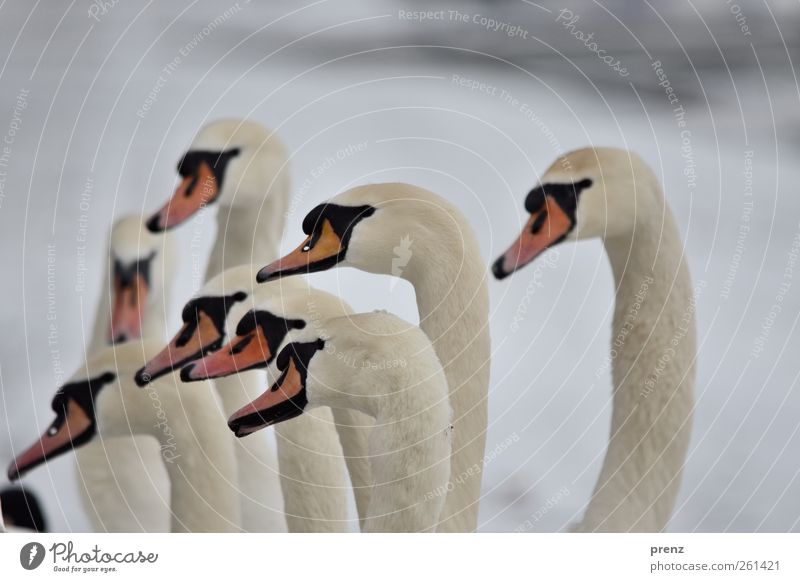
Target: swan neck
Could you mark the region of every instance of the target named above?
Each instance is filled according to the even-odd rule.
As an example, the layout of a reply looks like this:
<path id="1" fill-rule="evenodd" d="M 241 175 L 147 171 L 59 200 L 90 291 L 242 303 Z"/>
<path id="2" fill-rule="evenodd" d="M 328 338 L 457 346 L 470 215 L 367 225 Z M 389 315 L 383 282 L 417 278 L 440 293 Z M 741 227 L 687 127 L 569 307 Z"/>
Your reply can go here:
<path id="1" fill-rule="evenodd" d="M 679 233 L 674 220 L 662 197 L 658 195 L 656 204 L 639 212 L 642 217 L 629 235 L 606 240 L 605 245 L 615 278 L 616 294 L 610 357 L 614 391 L 610 440 L 603 467 L 581 528 L 587 531 L 661 531 L 666 527 L 673 509 L 689 444 L 693 403 L 695 344 L 695 299 Z"/>
<path id="2" fill-rule="evenodd" d="M 461 251 L 439 258 L 444 259 L 414 270 L 408 278 L 415 290 L 421 327 L 431 340 L 447 375 L 453 361 L 466 354 L 464 350 L 470 351 L 484 349 L 488 352 L 488 317 L 489 303 L 485 269 L 476 244 L 467 252 Z"/>
<path id="3" fill-rule="evenodd" d="M 265 373 L 258 371 L 252 370 L 246 372 L 225 377 L 214 379 L 213 382 L 221 404 L 224 415 L 231 415 L 249 402 L 253 401 L 268 388 Z"/>
<path id="4" fill-rule="evenodd" d="M 417 266 L 404 275 L 415 288 L 421 328 L 430 339 L 446 377 L 453 415 L 451 474 L 461 479 L 450 481 L 437 530 L 445 532 L 470 532 L 477 528 L 477 502 L 479 498 L 488 413 L 487 402 L 491 351 L 488 316 L 489 304 L 486 267 L 470 226 L 461 218 L 457 232 L 430 233 L 424 249 L 437 256 L 424 255 Z M 408 263 L 414 265 L 416 256 Z"/>
<path id="5" fill-rule="evenodd" d="M 111 402 L 102 406 L 98 425 L 101 437 L 128 436 L 133 433 L 150 435 L 158 441 L 163 462 L 171 483 L 169 503 L 173 532 L 213 532 L 238 531 L 241 517 L 236 468 L 233 451 L 233 443 L 210 385 L 188 387 L 181 393 L 168 380 L 156 386 L 149 386 L 142 390 L 131 386 L 122 386 L 119 396 L 122 402 Z M 154 503 L 167 503 L 167 500 L 154 500 Z"/>
<path id="6" fill-rule="evenodd" d="M 425 406 L 399 406 L 400 397 L 389 400 L 394 406 L 382 406 L 370 435 L 369 449 L 373 482 L 367 514 L 363 527 L 364 532 L 408 532 L 435 531 L 445 502 L 450 466 L 450 420 L 448 407 L 445 400 Z"/>
<path id="7" fill-rule="evenodd" d="M 277 212 L 268 201 L 262 208 L 240 205 L 220 206 L 217 216 L 217 233 L 215 243 L 212 249 L 206 272 L 206 282 L 224 270 L 239 265 L 253 263 L 267 263 L 277 258 L 285 223 L 285 214 Z"/>
<path id="8" fill-rule="evenodd" d="M 199 426 L 192 430 L 176 430 L 175 448 L 171 454 L 175 458 L 165 457 L 165 465 L 170 479 L 171 491 L 172 531 L 201 532 L 215 532 L 238 531 L 241 520 L 237 483 L 238 479 L 229 436 L 219 431 L 209 431 L 207 426 Z M 161 439 L 162 454 L 166 455 L 171 445 L 168 439 Z M 222 419 L 215 420 L 224 427 Z"/>
<path id="9" fill-rule="evenodd" d="M 608 238 L 603 242 L 613 271 L 618 297 L 618 304 L 632 293 L 640 291 L 644 283 L 655 282 L 647 290 L 648 297 L 657 297 L 660 301 L 648 301 L 641 307 L 646 311 L 660 312 L 664 303 L 674 297 L 676 292 L 681 295 L 689 282 L 689 276 L 681 238 L 675 220 L 659 190 L 656 196 L 641 197 L 646 202 L 640 203 L 636 221 L 633 228 L 626 234 Z M 676 289 L 674 282 L 681 283 Z"/>

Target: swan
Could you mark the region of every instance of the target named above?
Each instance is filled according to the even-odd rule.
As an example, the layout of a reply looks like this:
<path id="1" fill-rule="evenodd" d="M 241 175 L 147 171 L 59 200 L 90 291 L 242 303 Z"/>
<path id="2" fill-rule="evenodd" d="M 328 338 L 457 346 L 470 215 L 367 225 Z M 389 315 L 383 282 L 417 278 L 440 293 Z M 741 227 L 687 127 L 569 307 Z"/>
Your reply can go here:
<path id="1" fill-rule="evenodd" d="M 539 185 L 530 192 L 524 204 L 531 216 L 518 239 L 493 265 L 494 275 L 501 280 L 526 264 L 548 248 L 563 241 L 601 237 L 613 270 L 617 293 L 613 321 L 612 373 L 614 385 L 611 436 L 602 470 L 582 522 L 573 527 L 579 531 L 663 531 L 672 515 L 690 440 L 696 348 L 693 291 L 679 232 L 654 173 L 632 152 L 611 148 L 588 148 L 575 151 L 559 159 L 546 171 Z"/>
<path id="2" fill-rule="evenodd" d="M 252 302 L 236 303 L 229 311 L 225 325 L 229 342 L 215 351 L 206 351 L 204 356 L 195 362 L 186 363 L 181 370 L 181 379 L 186 382 L 220 377 L 266 367 L 272 362 L 292 330 L 318 326 L 323 319 L 352 314 L 351 308 L 338 297 L 309 286 L 299 277 L 273 282 L 250 289 L 254 283 L 257 267 L 253 265 L 232 268 L 226 271 L 226 281 L 239 280 L 242 290 L 247 289 Z M 361 525 L 366 515 L 372 483 L 368 453 L 368 433 L 373 421 L 370 417 L 350 408 L 334 408 L 332 412 L 340 442 L 345 450 L 345 459 L 353 487 L 356 504 Z M 288 463 L 301 465 L 295 471 L 303 470 L 308 461 L 296 454 L 282 454 L 280 458 L 281 468 Z M 291 510 L 287 506 L 287 513 L 292 515 L 313 500 L 297 500 Z"/>
<path id="3" fill-rule="evenodd" d="M 336 265 L 352 266 L 368 272 L 399 276 L 409 281 L 415 288 L 421 328 L 432 341 L 447 378 L 454 417 L 453 451 L 451 462 L 452 476 L 438 531 L 460 532 L 476 530 L 487 421 L 487 406 L 490 365 L 489 309 L 486 269 L 473 231 L 459 210 L 435 193 L 407 184 L 371 184 L 353 188 L 314 208 L 304 219 L 303 230 L 308 236 L 302 244 L 288 255 L 264 267 L 258 274 L 258 283 L 287 275 L 325 270 Z M 395 268 L 395 248 L 404 241 L 413 241 L 409 260 L 403 268 Z"/>
<path id="4" fill-rule="evenodd" d="M 230 372 L 264 368 L 275 357 L 288 332 L 321 318 L 351 313 L 350 308 L 337 297 L 309 287 L 301 278 L 262 286 L 255 286 L 256 265 L 241 265 L 226 270 L 212 279 L 188 302 L 184 311 L 185 324 L 169 344 L 137 373 L 136 382 L 145 386 L 149 380 L 182 367 L 182 381 L 195 381 L 200 377 L 188 372 L 202 369 L 192 363 L 209 354 L 215 356 L 232 351 L 231 346 L 222 346 L 223 341 L 239 332 L 248 336 L 247 343 L 236 348 L 241 367 Z M 346 480 L 339 443 L 358 443 L 356 455 L 346 459 L 354 484 L 357 507 L 364 516 L 370 483 L 366 433 L 372 421 L 365 422 L 360 414 L 349 410 L 331 410 L 324 408 L 310 415 L 311 423 L 302 418 L 276 428 L 280 437 L 279 460 L 282 487 L 292 493 L 285 496 L 285 511 L 290 531 L 346 531 Z M 264 379 L 254 374 L 245 374 L 226 379 L 232 391 L 238 380 L 263 386 Z M 335 418 L 340 439 L 329 430 L 317 430 L 317 425 L 332 425 Z M 253 322 L 252 328 L 244 332 L 243 321 Z M 257 325 L 253 316 L 255 308 L 259 308 Z M 216 374 L 213 378 L 221 378 L 229 374 Z"/>
<path id="5" fill-rule="evenodd" d="M 155 235 L 144 226 L 145 217 L 134 213 L 117 219 L 111 229 L 109 237 L 107 270 L 99 301 L 88 351 L 92 353 L 109 345 L 143 337 L 156 339 L 166 337 L 166 312 L 173 285 L 172 273 L 175 260 L 173 238 L 170 233 Z"/>
<path id="6" fill-rule="evenodd" d="M 276 256 L 289 206 L 290 188 L 287 153 L 281 139 L 257 122 L 240 119 L 225 119 L 209 123 L 198 132 L 177 166 L 181 181 L 171 199 L 148 220 L 148 229 L 160 233 L 187 221 L 210 205 L 218 206 L 216 239 L 211 251 L 205 275 L 206 282 L 230 267 L 251 262 L 254 245 L 269 256 Z M 266 434 L 249 442 L 237 442 L 236 453 L 239 464 L 245 530 L 250 531 L 284 531 L 298 524 L 287 523 L 282 512 L 286 497 L 303 498 L 305 493 L 294 490 L 304 484 L 299 475 L 287 475 L 283 482 L 288 489 L 282 491 L 274 450 Z M 229 413 L 259 393 L 261 384 L 253 374 L 240 378 L 223 378 L 214 382 L 225 411 Z M 330 434 L 314 439 L 314 431 L 332 433 L 331 423 L 308 417 L 299 424 L 308 425 L 285 438 L 278 438 L 277 449 L 296 447 L 304 449 L 314 441 L 324 444 L 331 442 Z M 340 473 L 312 475 L 314 470 L 321 472 L 326 468 L 321 464 L 309 464 L 310 472 L 306 476 L 312 484 L 332 483 Z M 320 516 L 322 523 L 329 516 Z M 332 495 L 336 489 L 325 490 Z"/>
<path id="7" fill-rule="evenodd" d="M 171 532 L 227 532 L 240 531 L 241 514 L 233 442 L 229 437 L 211 383 L 188 388 L 172 377 L 166 377 L 146 391 L 136 389 L 133 379 L 135 371 L 160 347 L 160 342 L 144 340 L 140 342 L 129 342 L 103 349 L 90 357 L 83 368 L 58 390 L 52 402 L 56 418 L 39 440 L 14 460 L 8 467 L 8 478 L 13 482 L 37 466 L 98 438 L 106 439 L 133 433 L 148 435 L 158 440 L 170 480 Z"/>
<path id="8" fill-rule="evenodd" d="M 326 405 L 335 408 L 354 408 L 376 419 L 369 438 L 373 484 L 363 532 L 412 532 L 435 531 L 444 505 L 450 471 L 452 416 L 446 380 L 430 339 L 418 328 L 384 311 L 327 319 L 316 328 L 312 326 L 292 332 L 291 342 L 282 349 L 275 361 L 279 376 L 267 391 L 232 415 L 228 425 L 240 438 L 269 425 L 294 418 L 314 406 Z"/>
<path id="9" fill-rule="evenodd" d="M 109 237 L 106 269 L 87 353 L 94 354 L 113 343 L 136 340 L 142 337 L 164 339 L 166 330 L 166 305 L 172 290 L 173 248 L 172 237 L 152 234 L 145 226 L 142 215 L 124 215 L 113 224 Z M 78 489 L 82 503 L 95 531 L 128 532 L 168 532 L 170 516 L 163 506 L 152 502 L 169 497 L 169 482 L 157 442 L 147 434 L 92 441 L 76 451 Z"/>

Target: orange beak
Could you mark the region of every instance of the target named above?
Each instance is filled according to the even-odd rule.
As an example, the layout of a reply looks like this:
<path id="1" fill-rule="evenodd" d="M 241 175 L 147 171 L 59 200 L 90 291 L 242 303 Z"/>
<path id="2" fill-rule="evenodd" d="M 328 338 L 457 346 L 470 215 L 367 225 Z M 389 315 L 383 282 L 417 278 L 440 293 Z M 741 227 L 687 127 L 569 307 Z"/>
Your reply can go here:
<path id="1" fill-rule="evenodd" d="M 233 414 L 228 421 L 228 425 L 237 437 L 243 437 L 273 424 L 293 418 L 301 414 L 307 403 L 305 389 L 301 375 L 296 366 L 294 360 L 290 358 L 288 366 L 274 385 L 260 396 Z"/>
<path id="2" fill-rule="evenodd" d="M 313 272 L 328 269 L 338 262 L 342 248 L 342 241 L 334 230 L 329 220 L 325 219 L 322 223 L 322 227 L 318 234 L 314 233 L 307 237 L 304 242 L 293 251 L 284 257 L 275 261 L 261 269 L 257 275 L 257 282 L 261 283 L 288 275 Z"/>
<path id="3" fill-rule="evenodd" d="M 7 472 L 9 480 L 14 481 L 35 467 L 70 450 L 74 447 L 88 440 L 87 431 L 92 427 L 92 422 L 84 410 L 70 399 L 66 408 L 66 413 L 64 417 L 59 417 L 34 445 L 15 458 L 9 466 Z"/>
<path id="4" fill-rule="evenodd" d="M 147 228 L 153 232 L 160 232 L 171 228 L 182 223 L 202 208 L 213 201 L 219 193 L 219 188 L 215 175 L 207 162 L 202 162 L 194 174 L 184 177 L 169 201 L 147 221 Z"/>
<path id="5" fill-rule="evenodd" d="M 148 291 L 147 284 L 143 276 L 136 274 L 131 285 L 123 286 L 117 276 L 114 285 L 114 301 L 108 339 L 110 343 L 114 343 L 141 338 L 142 318 Z"/>
<path id="6" fill-rule="evenodd" d="M 230 342 L 215 352 L 208 354 L 198 361 L 189 364 L 181 369 L 181 379 L 185 382 L 196 381 L 222 377 L 252 369 L 267 366 L 273 357 L 261 326 L 257 326 L 253 331 L 245 335 L 238 335 Z"/>
<path id="7" fill-rule="evenodd" d="M 552 197 L 546 196 L 544 205 L 538 212 L 532 213 L 521 234 L 506 252 L 495 261 L 492 268 L 495 277 L 501 280 L 529 263 L 547 249 L 564 239 L 573 226 L 572 220 Z"/>
<path id="8" fill-rule="evenodd" d="M 223 336 L 211 319 L 205 312 L 198 310 L 198 320 L 185 324 L 174 338 L 167 345 L 163 350 L 149 361 L 135 374 L 135 380 L 138 386 L 142 387 L 154 380 L 202 357 L 207 353 L 218 349 L 221 345 Z"/>

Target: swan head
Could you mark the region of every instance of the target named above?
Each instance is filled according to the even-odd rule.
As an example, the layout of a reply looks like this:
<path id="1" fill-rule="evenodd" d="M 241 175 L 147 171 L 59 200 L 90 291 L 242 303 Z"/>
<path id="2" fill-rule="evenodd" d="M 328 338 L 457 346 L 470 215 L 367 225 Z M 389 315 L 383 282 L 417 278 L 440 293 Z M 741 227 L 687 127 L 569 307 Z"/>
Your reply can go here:
<path id="1" fill-rule="evenodd" d="M 160 232 L 179 225 L 207 206 L 215 204 L 230 206 L 238 205 L 259 207 L 273 189 L 288 189 L 288 160 L 284 146 L 277 136 L 258 123 L 246 120 L 232 119 L 213 122 L 202 128 L 178 163 L 177 168 L 181 181 L 170 200 L 148 219 L 147 226 L 153 232 Z"/>
<path id="2" fill-rule="evenodd" d="M 308 395 L 309 369 L 314 359 L 325 347 L 325 341 L 320 338 L 309 341 L 294 341 L 286 345 L 280 352 L 275 360 L 279 376 L 266 392 L 236 412 L 229 418 L 228 425 L 237 437 L 243 437 L 268 426 L 297 417 L 305 410 L 309 403 Z"/>
<path id="3" fill-rule="evenodd" d="M 99 352 L 97 356 L 88 360 L 84 368 L 79 371 L 58 389 L 51 403 L 55 418 L 41 437 L 31 446 L 12 461 L 7 470 L 9 480 L 14 481 L 36 467 L 92 440 L 97 434 L 99 403 L 99 395 L 117 383 L 120 376 L 113 357 L 109 357 L 109 352 L 113 353 L 114 348 L 108 348 Z M 137 346 L 140 353 L 142 348 Z"/>
<path id="4" fill-rule="evenodd" d="M 592 238 L 608 239 L 628 235 L 637 221 L 637 207 L 642 214 L 642 204 L 645 193 L 650 192 L 655 177 L 641 159 L 629 151 L 613 148 L 586 148 L 569 153 L 558 160 L 545 172 L 539 184 L 530 191 L 525 200 L 525 209 L 530 215 L 519 237 L 494 263 L 492 269 L 496 278 L 502 279 L 531 262 L 546 250 L 565 241 L 574 241 Z"/>
<path id="5" fill-rule="evenodd" d="M 171 378 L 153 386 L 154 393 L 147 393 L 136 389 L 133 380 L 135 371 L 161 347 L 158 341 L 142 340 L 113 345 L 98 351 L 84 362 L 84 366 L 59 388 L 51 404 L 55 419 L 41 437 L 8 466 L 8 478 L 14 481 L 37 466 L 81 446 L 99 436 L 108 437 L 129 436 L 133 434 L 149 434 L 157 437 L 166 435 L 159 426 L 164 407 L 175 405 L 175 410 L 194 410 L 197 405 L 206 401 L 210 385 L 205 385 L 206 391 L 194 390 L 177 393 L 177 378 Z M 178 423 L 182 420 L 177 416 L 171 419 L 171 423 Z"/>
<path id="6" fill-rule="evenodd" d="M 181 378 L 185 383 L 223 377 L 250 370 L 267 367 L 275 358 L 281 345 L 292 330 L 305 328 L 307 324 L 305 313 L 296 313 L 297 317 L 288 316 L 282 308 L 272 308 L 268 305 L 262 305 L 247 310 L 235 324 L 231 321 L 231 338 L 228 343 L 217 350 L 206 354 L 194 362 L 185 365 L 181 370 Z"/>
<path id="7" fill-rule="evenodd" d="M 128 215 L 117 220 L 112 228 L 109 241 L 111 285 L 110 295 L 111 301 L 111 319 L 107 333 L 107 343 L 112 344 L 141 338 L 143 317 L 146 310 L 156 308 L 155 303 L 159 288 L 164 295 L 166 281 L 162 275 L 172 262 L 172 236 L 155 235 L 146 228 L 143 217 L 139 215 Z"/>
<path id="8" fill-rule="evenodd" d="M 254 369 L 265 368 L 271 364 L 279 352 L 280 347 L 298 331 L 309 327 L 319 329 L 321 322 L 327 318 L 349 314 L 352 310 L 339 297 L 311 288 L 300 278 L 287 278 L 258 285 L 249 295 L 247 301 L 234 305 L 229 312 L 226 322 L 226 333 L 229 340 L 225 345 L 184 366 L 181 370 L 181 379 L 186 382 L 218 378 Z M 244 288 L 254 285 L 254 268 L 239 269 Z"/>
<path id="9" fill-rule="evenodd" d="M 319 406 L 356 409 L 377 418 L 381 416 L 405 418 L 423 413 L 435 413 L 448 422 L 450 418 L 449 399 L 446 382 L 441 366 L 429 339 L 419 328 L 389 313 L 375 312 L 333 317 L 292 333 L 291 338 L 280 351 L 270 371 L 270 376 L 276 378 L 267 391 L 232 415 L 227 424 L 239 438 L 262 428 L 293 418 L 309 408 Z"/>
<path id="10" fill-rule="evenodd" d="M 255 288 L 255 266 L 241 265 L 224 271 L 206 283 L 184 307 L 182 313 L 183 325 L 170 342 L 135 374 L 135 381 L 141 387 L 164 375 L 180 369 L 182 381 L 195 381 L 267 366 L 271 362 L 286 334 L 291 330 L 306 325 L 300 316 L 303 312 L 300 303 L 307 291 L 307 286 L 300 280 L 291 282 L 277 281 L 268 286 Z"/>
<path id="11" fill-rule="evenodd" d="M 426 245 L 426 251 L 434 255 L 438 244 L 462 243 L 463 234 L 460 214 L 444 199 L 424 189 L 407 184 L 390 183 L 362 186 L 351 189 L 312 209 L 305 217 L 302 225 L 306 238 L 294 251 L 263 268 L 258 274 L 258 283 L 293 274 L 322 271 L 338 265 L 355 267 L 368 272 L 393 275 L 408 279 L 416 270 L 420 259 L 413 252 L 414 243 Z"/>

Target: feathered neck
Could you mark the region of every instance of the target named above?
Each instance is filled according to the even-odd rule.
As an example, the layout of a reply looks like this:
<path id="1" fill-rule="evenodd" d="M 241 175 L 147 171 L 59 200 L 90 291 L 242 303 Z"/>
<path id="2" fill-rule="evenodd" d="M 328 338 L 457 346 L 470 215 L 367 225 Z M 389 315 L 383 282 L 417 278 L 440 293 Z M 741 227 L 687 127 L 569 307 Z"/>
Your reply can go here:
<path id="1" fill-rule="evenodd" d="M 673 509 L 689 444 L 693 403 L 695 343 L 694 296 L 678 228 L 658 186 L 654 184 L 647 195 L 638 197 L 637 222 L 629 234 L 606 240 L 605 246 L 616 281 L 616 297 L 612 336 L 612 372 L 614 387 L 611 438 L 600 476 L 580 529 L 610 531 L 660 531 L 666 527 Z"/>
<path id="2" fill-rule="evenodd" d="M 284 229 L 289 193 L 273 189 L 268 194 L 262 206 L 244 204 L 220 206 L 217 216 L 217 233 L 206 270 L 206 281 L 228 268 L 244 264 L 270 262 L 278 257 L 279 248 Z"/>
<path id="3" fill-rule="evenodd" d="M 101 436 L 144 434 L 152 436 L 159 442 L 163 460 L 172 485 L 169 506 L 173 532 L 225 532 L 240 531 L 241 516 L 236 467 L 233 449 L 233 443 L 218 405 L 211 384 L 183 385 L 173 376 L 141 390 L 132 386 L 107 388 L 120 391 L 121 402 L 113 401 L 101 406 L 98 416 L 98 426 Z"/>
<path id="4" fill-rule="evenodd" d="M 491 350 L 488 318 L 489 304 L 486 267 L 472 229 L 454 207 L 449 213 L 455 226 L 438 230 L 427 229 L 427 237 L 417 240 L 417 250 L 409 262 L 409 270 L 404 275 L 415 288 L 421 328 L 429 337 L 443 368 L 448 384 L 453 414 L 454 431 L 451 470 L 453 475 L 469 475 L 459 482 L 451 481 L 448 491 L 439 531 L 468 532 L 476 529 L 487 421 L 487 405 Z"/>

